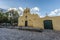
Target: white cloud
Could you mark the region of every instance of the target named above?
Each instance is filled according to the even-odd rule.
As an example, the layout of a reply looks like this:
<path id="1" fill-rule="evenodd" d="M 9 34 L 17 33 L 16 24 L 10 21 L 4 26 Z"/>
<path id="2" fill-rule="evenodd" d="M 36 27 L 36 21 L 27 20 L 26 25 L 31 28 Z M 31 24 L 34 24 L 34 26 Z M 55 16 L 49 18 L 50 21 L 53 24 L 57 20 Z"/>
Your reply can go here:
<path id="1" fill-rule="evenodd" d="M 32 7 L 32 10 L 37 11 L 39 11 L 39 8 L 38 7 L 34 7 L 33 9 Z"/>
<path id="2" fill-rule="evenodd" d="M 33 13 L 37 13 L 41 10 L 37 7 L 35 7 L 31 9 L 31 12 Z"/>
<path id="3" fill-rule="evenodd" d="M 40 9 L 37 7 L 33 7 L 35 8 L 31 8 L 31 10 L 30 10 L 32 14 L 37 14 L 41 17 L 40 18 L 46 17 L 42 15 L 41 16 Z M 11 10 L 17 10 L 20 16 L 24 15 L 23 14 L 23 12 L 25 8 L 19 7 L 18 9 L 16 8 L 9 8 L 8 11 Z"/>
<path id="4" fill-rule="evenodd" d="M 37 15 L 41 18 L 46 17 L 40 13 L 40 8 L 36 7 L 35 7 L 31 9 L 31 13 L 34 14 L 39 14 Z"/>
<path id="5" fill-rule="evenodd" d="M 53 12 L 52 10 L 48 16 L 52 16 L 50 17 L 55 16 L 60 16 L 60 9 L 55 9 Z"/>
<path id="6" fill-rule="evenodd" d="M 19 7 L 19 10 L 21 11 L 25 10 L 21 7 Z"/>
<path id="7" fill-rule="evenodd" d="M 23 14 L 24 9 L 21 7 L 19 7 L 18 10 L 19 15 L 22 16 Z"/>
<path id="8" fill-rule="evenodd" d="M 35 7 L 30 10 L 32 14 L 39 14 L 40 9 L 37 7 Z"/>
<path id="9" fill-rule="evenodd" d="M 41 14 L 40 18 L 44 18 L 46 16 L 42 15 Z"/>
<path id="10" fill-rule="evenodd" d="M 18 13 L 21 17 L 23 14 L 23 10 L 25 10 L 21 7 L 17 8 L 19 9 L 15 8 L 9 8 L 8 11 L 12 10 L 17 11 L 18 11 Z"/>
<path id="11" fill-rule="evenodd" d="M 13 10 L 17 10 L 17 8 L 9 8 L 8 11 Z"/>

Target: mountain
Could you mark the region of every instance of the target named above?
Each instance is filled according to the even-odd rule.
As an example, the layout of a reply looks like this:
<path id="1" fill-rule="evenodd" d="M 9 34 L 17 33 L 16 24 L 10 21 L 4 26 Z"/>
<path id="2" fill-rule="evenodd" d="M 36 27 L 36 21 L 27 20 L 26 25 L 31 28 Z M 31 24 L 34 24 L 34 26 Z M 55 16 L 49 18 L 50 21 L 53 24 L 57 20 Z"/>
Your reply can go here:
<path id="1" fill-rule="evenodd" d="M 8 10 L 0 8 L 0 12 L 6 13 L 5 12 Z"/>

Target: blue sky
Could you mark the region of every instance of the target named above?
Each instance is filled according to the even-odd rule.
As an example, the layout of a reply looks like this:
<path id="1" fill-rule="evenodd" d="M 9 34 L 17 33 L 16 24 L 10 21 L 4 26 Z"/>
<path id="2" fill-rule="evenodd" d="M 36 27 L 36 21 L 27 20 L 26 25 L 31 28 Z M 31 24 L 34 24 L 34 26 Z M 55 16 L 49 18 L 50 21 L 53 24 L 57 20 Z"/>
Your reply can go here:
<path id="1" fill-rule="evenodd" d="M 0 8 L 8 9 L 9 8 L 16 8 L 20 7 L 24 8 L 28 7 L 29 8 L 37 7 L 41 10 L 39 12 L 44 15 L 47 13 L 48 13 L 56 9 L 59 9 L 60 7 L 60 0 L 0 0 Z"/>

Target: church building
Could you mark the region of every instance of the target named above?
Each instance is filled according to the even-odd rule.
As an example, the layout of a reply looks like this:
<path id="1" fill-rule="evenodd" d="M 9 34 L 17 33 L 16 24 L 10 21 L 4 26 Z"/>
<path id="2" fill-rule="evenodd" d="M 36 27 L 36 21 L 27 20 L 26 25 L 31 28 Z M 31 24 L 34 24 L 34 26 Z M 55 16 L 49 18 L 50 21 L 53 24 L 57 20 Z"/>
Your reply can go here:
<path id="1" fill-rule="evenodd" d="M 41 18 L 37 15 L 39 14 L 32 14 L 31 15 L 30 10 L 31 9 L 28 8 L 24 9 L 23 14 L 23 16 L 20 16 L 18 19 L 18 26 L 21 27 L 30 27 L 43 29 L 49 29 L 56 30 L 60 30 L 60 16 L 51 17 L 47 16 L 43 18 Z"/>

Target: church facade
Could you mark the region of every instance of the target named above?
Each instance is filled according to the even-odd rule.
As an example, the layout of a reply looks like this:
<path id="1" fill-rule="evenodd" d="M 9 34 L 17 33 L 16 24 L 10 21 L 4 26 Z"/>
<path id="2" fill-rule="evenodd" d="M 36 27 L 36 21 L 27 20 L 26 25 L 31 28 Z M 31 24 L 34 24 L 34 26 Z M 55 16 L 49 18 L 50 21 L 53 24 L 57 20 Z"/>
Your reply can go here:
<path id="1" fill-rule="evenodd" d="M 28 8 L 26 8 L 23 13 L 23 16 L 20 16 L 18 19 L 18 26 L 21 27 L 30 27 L 43 29 L 51 29 L 56 30 L 60 30 L 60 16 L 53 17 L 49 17 L 47 16 L 43 18 L 41 18 L 37 15 L 39 14 L 32 14 L 30 13 L 30 9 Z"/>

